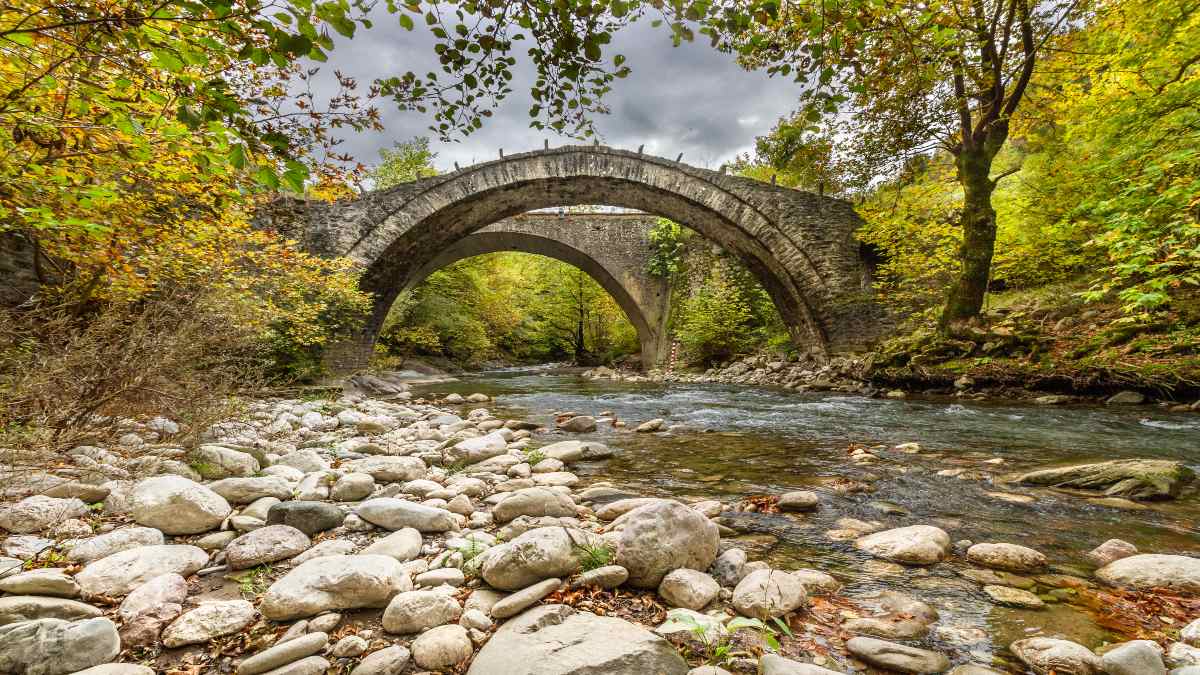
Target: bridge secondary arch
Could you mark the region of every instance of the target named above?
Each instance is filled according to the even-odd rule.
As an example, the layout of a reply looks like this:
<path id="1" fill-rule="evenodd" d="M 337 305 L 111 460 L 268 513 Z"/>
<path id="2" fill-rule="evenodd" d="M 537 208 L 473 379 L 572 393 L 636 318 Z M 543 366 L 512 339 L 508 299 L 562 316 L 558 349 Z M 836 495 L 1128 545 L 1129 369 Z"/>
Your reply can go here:
<path id="1" fill-rule="evenodd" d="M 401 285 L 401 292 L 411 289 L 435 271 L 463 259 L 496 252 L 513 251 L 547 256 L 574 266 L 590 276 L 614 299 L 637 331 L 643 366 L 648 370 L 664 362 L 667 355 L 667 325 L 670 302 L 670 284 L 664 279 L 653 277 L 647 271 L 649 260 L 648 235 L 657 219 L 644 214 L 525 214 L 506 219 L 481 229 L 457 241 L 420 268 L 412 270 Z"/>
<path id="2" fill-rule="evenodd" d="M 406 278 L 468 235 L 503 219 L 535 209 L 585 204 L 607 204 L 665 216 L 692 228 L 737 256 L 763 283 L 797 342 L 833 352 L 865 348 L 884 333 L 891 322 L 871 294 L 868 268 L 853 233 L 862 223 L 848 202 L 690 166 L 660 158 L 598 146 L 573 146 L 515 155 L 330 204 L 299 201 L 277 203 L 258 219 L 303 241 L 308 249 L 323 255 L 348 256 L 363 267 L 362 287 L 375 295 L 375 310 L 356 348 L 345 351 L 338 366 L 349 369 L 369 353 L 375 335 Z"/>

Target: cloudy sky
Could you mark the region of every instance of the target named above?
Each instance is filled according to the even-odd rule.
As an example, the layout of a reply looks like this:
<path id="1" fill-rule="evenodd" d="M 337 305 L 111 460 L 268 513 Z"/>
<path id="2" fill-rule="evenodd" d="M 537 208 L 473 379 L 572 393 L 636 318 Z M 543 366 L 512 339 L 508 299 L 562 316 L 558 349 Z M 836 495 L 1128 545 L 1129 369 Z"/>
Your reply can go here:
<path id="1" fill-rule="evenodd" d="M 643 21 L 620 32 L 606 51 L 606 59 L 617 53 L 625 54 L 634 72 L 626 80 L 616 80 L 605 101 L 612 112 L 595 120 L 603 144 L 631 150 L 644 143 L 646 152 L 672 158 L 682 152 L 686 163 L 713 168 L 752 148 L 756 136 L 768 132 L 778 118 L 791 110 L 797 98 L 797 86 L 789 80 L 741 70 L 729 54 L 718 53 L 703 42 L 672 47 L 668 31 Z M 340 40 L 323 68 L 328 76 L 335 68 L 358 79 L 363 89 L 376 77 L 398 75 L 409 70 L 420 73 L 434 69 L 433 39 L 420 25 L 411 33 L 400 28 L 395 17 L 377 9 L 372 30 L 359 30 L 353 40 Z M 496 158 L 499 147 L 510 153 L 540 148 L 547 137 L 553 146 L 572 142 L 529 127 L 527 113 L 530 103 L 528 92 L 532 69 L 519 53 L 514 92 L 478 132 L 456 143 L 433 142 L 439 168 L 448 169 L 455 160 L 463 165 Z M 386 101 L 378 102 L 386 132 L 348 135 L 342 147 L 366 165 L 378 160 L 378 149 L 417 135 L 429 135 L 430 116 L 414 112 L 399 112 Z"/>

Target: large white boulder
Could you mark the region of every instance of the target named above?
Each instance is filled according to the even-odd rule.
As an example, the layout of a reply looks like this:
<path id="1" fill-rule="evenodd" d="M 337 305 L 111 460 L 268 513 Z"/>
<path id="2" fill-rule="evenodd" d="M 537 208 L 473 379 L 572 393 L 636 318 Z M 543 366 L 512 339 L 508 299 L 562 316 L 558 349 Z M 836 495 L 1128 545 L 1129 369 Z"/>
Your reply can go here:
<path id="1" fill-rule="evenodd" d="M 629 570 L 628 583 L 638 588 L 657 588 L 666 574 L 680 567 L 705 571 L 717 557 L 720 532 L 715 524 L 696 511 L 678 502 L 662 501 L 639 507 L 622 516 L 623 529 L 618 537 L 616 563 Z"/>
<path id="2" fill-rule="evenodd" d="M 411 590 L 412 582 L 400 563 L 393 558 L 380 555 L 347 555 L 322 557 L 306 561 L 272 584 L 260 603 L 260 610 L 266 618 L 276 621 L 283 621 L 309 617 L 330 610 L 385 607 L 396 594 Z"/>
<path id="3" fill-rule="evenodd" d="M 155 528 L 168 535 L 198 534 L 218 527 L 233 510 L 227 500 L 203 485 L 182 477 L 169 475 L 144 479 L 136 484 L 131 493 L 129 503 L 132 516 L 138 524 Z"/>
<path id="4" fill-rule="evenodd" d="M 859 538 L 855 543 L 856 547 L 876 557 L 894 562 L 915 565 L 929 565 L 940 561 L 947 556 L 950 548 L 950 537 L 946 532 L 936 527 L 925 525 L 914 525 L 879 532 Z"/>
<path id="5" fill-rule="evenodd" d="M 1097 570 L 1095 574 L 1098 579 L 1111 586 L 1126 587 L 1143 590 L 1159 587 L 1192 594 L 1200 594 L 1200 558 L 1177 555 L 1149 554 L 1139 554 L 1117 560 Z"/>
<path id="6" fill-rule="evenodd" d="M 160 575 L 171 573 L 186 577 L 202 569 L 208 563 L 208 554 L 198 547 L 187 545 L 156 545 L 129 549 L 104 557 L 89 564 L 74 576 L 85 597 L 121 597 L 143 584 Z"/>

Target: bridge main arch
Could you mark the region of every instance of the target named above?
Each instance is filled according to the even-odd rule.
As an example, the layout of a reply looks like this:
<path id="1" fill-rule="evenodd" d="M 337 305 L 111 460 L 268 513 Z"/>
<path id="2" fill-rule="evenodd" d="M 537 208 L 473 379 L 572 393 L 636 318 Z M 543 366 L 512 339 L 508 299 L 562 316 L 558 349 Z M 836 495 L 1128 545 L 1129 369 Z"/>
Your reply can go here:
<path id="1" fill-rule="evenodd" d="M 463 259 L 496 252 L 515 251 L 550 257 L 574 266 L 590 276 L 612 297 L 635 328 L 640 343 L 642 364 L 647 371 L 663 363 L 668 353 L 667 336 L 670 302 L 670 285 L 668 281 L 648 275 L 649 250 L 645 243 L 657 218 L 643 214 L 539 214 L 516 215 L 478 230 L 449 246 L 420 268 L 408 270 L 400 285 L 400 292 L 410 290 L 434 272 Z"/>
<path id="2" fill-rule="evenodd" d="M 687 226 L 736 255 L 767 290 L 797 343 L 828 351 L 857 350 L 870 344 L 886 330 L 888 319 L 871 294 L 868 269 L 853 233 L 862 223 L 848 202 L 703 169 L 651 156 L 599 146 L 570 146 L 510 156 L 330 204 L 309 202 L 278 205 L 259 219 L 303 241 L 308 249 L 323 255 L 348 256 L 363 267 L 362 287 L 375 295 L 375 308 L 357 347 L 340 356 L 338 367 L 349 368 L 366 355 L 405 278 L 472 233 L 498 221 L 530 210 L 587 204 L 601 204 L 629 208 L 669 218 Z"/>

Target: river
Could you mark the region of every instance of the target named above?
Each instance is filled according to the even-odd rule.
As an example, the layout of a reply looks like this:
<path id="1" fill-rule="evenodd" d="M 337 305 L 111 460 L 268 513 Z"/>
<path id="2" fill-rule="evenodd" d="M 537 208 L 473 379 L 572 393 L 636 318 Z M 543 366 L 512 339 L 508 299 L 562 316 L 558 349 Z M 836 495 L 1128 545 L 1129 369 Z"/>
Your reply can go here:
<path id="1" fill-rule="evenodd" d="M 1001 475 L 1018 470 L 1070 462 L 1135 457 L 1176 458 L 1200 470 L 1200 416 L 1169 413 L 1145 406 L 1119 409 L 1090 406 L 1050 407 L 1005 403 L 875 399 L 860 396 L 713 385 L 631 383 L 581 379 L 576 371 L 513 369 L 480 373 L 423 389 L 432 392 L 485 393 L 495 398 L 494 413 L 553 424 L 553 412 L 610 413 L 631 424 L 624 430 L 602 423 L 595 433 L 570 436 L 605 443 L 621 450 L 614 459 L 574 466 L 585 483 L 604 479 L 643 495 L 714 499 L 733 505 L 748 496 L 811 488 L 822 494 L 822 507 L 812 515 L 735 514 L 739 541 L 752 555 L 782 569 L 810 567 L 832 573 L 845 583 L 845 595 L 867 597 L 882 589 L 902 590 L 937 607 L 943 617 L 925 646 L 987 660 L 1014 640 L 1035 635 L 1064 637 L 1094 648 L 1118 639 L 1067 597 L 1038 611 L 994 606 L 975 583 L 958 575 L 962 562 L 902 570 L 873 561 L 847 541 L 835 541 L 824 536 L 838 518 L 850 517 L 895 527 L 921 523 L 940 526 L 956 541 L 1020 543 L 1038 549 L 1050 559 L 1053 571 L 1086 575 L 1091 568 L 1083 554 L 1110 538 L 1130 541 L 1142 552 L 1200 554 L 1200 501 L 1193 486 L 1180 499 L 1135 510 L 1100 505 L 1079 496 L 995 484 Z M 859 465 L 848 456 L 851 444 L 891 447 L 908 441 L 921 444 L 922 454 L 885 452 L 883 461 Z M 659 416 L 674 428 L 668 433 L 635 434 L 628 431 L 638 423 Z M 870 482 L 873 493 L 844 494 L 833 489 L 843 479 Z M 538 438 L 545 444 L 565 437 L 554 432 Z M 1043 599 L 1059 600 L 1039 586 Z M 1032 501 L 1012 502 L 1014 493 Z"/>

